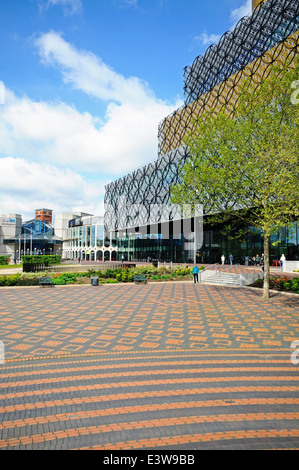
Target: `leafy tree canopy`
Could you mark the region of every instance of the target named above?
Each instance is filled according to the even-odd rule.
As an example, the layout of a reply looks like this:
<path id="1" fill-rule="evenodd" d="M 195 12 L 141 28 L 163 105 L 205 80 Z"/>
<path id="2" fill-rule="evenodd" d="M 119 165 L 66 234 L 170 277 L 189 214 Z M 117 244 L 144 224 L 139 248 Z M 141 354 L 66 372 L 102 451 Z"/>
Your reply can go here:
<path id="1" fill-rule="evenodd" d="M 194 202 L 203 205 L 205 211 L 214 222 L 225 222 L 229 228 L 232 220 L 240 220 L 248 226 L 252 226 L 261 230 L 265 240 L 269 243 L 270 234 L 280 228 L 286 226 L 299 217 L 299 104 L 292 98 L 294 94 L 294 85 L 299 77 L 299 59 L 291 65 L 287 62 L 283 65 L 277 63 L 271 67 L 267 78 L 258 83 L 250 77 L 242 83 L 233 115 L 229 114 L 225 109 L 217 114 L 207 112 L 195 122 L 192 132 L 187 136 L 186 141 L 189 157 L 179 169 L 181 182 L 171 189 L 172 203 L 181 204 Z M 269 261 L 268 257 L 269 247 L 265 245 L 266 266 Z"/>

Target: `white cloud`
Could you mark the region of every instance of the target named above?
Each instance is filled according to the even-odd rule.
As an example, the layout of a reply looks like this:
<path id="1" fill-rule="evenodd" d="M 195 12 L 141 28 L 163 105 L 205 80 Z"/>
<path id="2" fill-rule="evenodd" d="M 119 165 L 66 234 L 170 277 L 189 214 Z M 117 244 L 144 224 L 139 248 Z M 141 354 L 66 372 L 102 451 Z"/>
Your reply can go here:
<path id="1" fill-rule="evenodd" d="M 230 17 L 231 17 L 231 21 L 236 25 L 238 21 L 242 18 L 246 16 L 249 16 L 252 12 L 252 0 L 246 0 L 245 3 L 238 8 L 232 10 Z"/>
<path id="2" fill-rule="evenodd" d="M 80 123 L 78 132 L 71 132 L 68 140 L 66 135 L 71 124 L 72 120 L 65 126 L 57 125 L 58 131 L 63 128 L 63 145 L 59 146 L 60 159 L 69 163 L 70 157 L 75 164 L 90 169 L 91 166 L 101 168 L 103 172 L 114 173 L 129 171 L 134 168 L 156 158 L 157 154 L 157 134 L 159 122 L 184 103 L 180 99 L 171 105 L 158 99 L 147 83 L 136 77 L 127 78 L 118 73 L 91 52 L 79 50 L 64 40 L 60 34 L 52 31 L 41 36 L 35 41 L 42 63 L 59 69 L 65 82 L 88 95 L 107 103 L 107 109 L 102 124 L 87 113 L 83 116 L 73 110 L 71 114 L 76 121 L 84 120 L 85 126 Z"/>
<path id="3" fill-rule="evenodd" d="M 208 45 L 217 43 L 221 37 L 221 35 L 213 34 L 207 34 L 207 33 L 205 30 L 203 33 L 198 36 L 197 35 L 194 39 L 197 43 L 198 41 L 204 45 Z"/>
<path id="4" fill-rule="evenodd" d="M 230 29 L 234 28 L 240 19 L 249 15 L 252 13 L 252 0 L 246 0 L 239 8 L 233 9 L 230 13 L 230 19 L 232 23 Z M 205 31 L 194 38 L 194 42 L 199 42 L 205 46 L 217 43 L 220 39 L 222 35 L 216 34 L 209 34 Z"/>
<path id="5" fill-rule="evenodd" d="M 59 34 L 52 32 L 40 37 L 36 42 L 42 63 L 59 69 L 66 83 L 96 99 L 106 103 L 106 112 L 104 116 L 94 116 L 87 112 L 79 112 L 75 107 L 63 102 L 34 101 L 28 96 L 16 96 L 9 88 L 5 89 L 5 102 L 0 108 L 0 162 L 2 174 L 9 175 L 0 189 L 0 199 L 5 211 L 27 213 L 29 207 L 45 205 L 58 212 L 78 209 L 97 214 L 102 206 L 105 184 L 119 176 L 156 158 L 158 145 L 157 136 L 159 122 L 182 104 L 182 99 L 171 105 L 156 98 L 149 86 L 137 77 L 126 78 L 119 74 L 93 54 L 86 51 L 79 51 L 63 39 Z M 99 185 L 88 184 L 80 172 L 92 174 L 93 181 L 98 178 Z"/>
<path id="6" fill-rule="evenodd" d="M 138 5 L 138 0 L 117 0 L 118 5 L 120 6 L 137 7 Z"/>
<path id="7" fill-rule="evenodd" d="M 127 102 L 138 106 L 155 99 L 154 95 L 148 84 L 135 77 L 126 78 L 119 74 L 106 64 L 99 58 L 90 52 L 77 50 L 74 46 L 65 41 L 59 33 L 53 31 L 39 37 L 35 42 L 38 51 L 43 64 L 60 68 L 64 82 L 70 84 L 76 89 L 82 90 L 87 94 L 105 101 L 112 100 L 121 103 Z"/>
<path id="8" fill-rule="evenodd" d="M 17 156 L 37 161 L 46 161 L 61 166 L 68 166 L 77 171 L 83 171 L 107 175 L 124 173 L 157 157 L 157 131 L 159 121 L 173 110 L 169 106 L 158 103 L 154 100 L 146 100 L 142 107 L 126 102 L 120 105 L 112 102 L 108 105 L 104 123 L 89 113 L 81 113 L 73 107 L 63 103 L 34 102 L 27 97 L 18 98 L 10 91 L 6 89 L 6 103 L 0 107 L 0 154 Z"/>
<path id="9" fill-rule="evenodd" d="M 6 213 L 20 213 L 27 219 L 34 217 L 34 209 L 42 205 L 54 210 L 55 213 L 79 210 L 90 212 L 98 215 L 103 213 L 103 209 L 98 203 L 99 199 L 104 195 L 104 185 L 100 184 L 88 183 L 80 174 L 76 173 L 70 169 L 61 170 L 54 166 L 47 163 L 43 163 L 29 162 L 24 158 L 3 157 L 1 160 L 1 173 L 6 176 L 2 178 L 0 190 L 0 198 L 2 206 L 2 210 Z"/>
<path id="10" fill-rule="evenodd" d="M 44 11 L 53 6 L 62 6 L 64 10 L 65 15 L 72 15 L 77 13 L 81 10 L 82 6 L 82 4 L 81 0 L 38 0 L 38 6 L 39 4 L 40 11 Z"/>

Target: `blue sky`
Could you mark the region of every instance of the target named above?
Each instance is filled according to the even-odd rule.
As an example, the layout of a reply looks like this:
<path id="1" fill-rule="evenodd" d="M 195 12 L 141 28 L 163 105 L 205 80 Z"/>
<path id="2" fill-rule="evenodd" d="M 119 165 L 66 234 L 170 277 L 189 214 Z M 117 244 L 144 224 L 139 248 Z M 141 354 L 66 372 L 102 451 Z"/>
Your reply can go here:
<path id="1" fill-rule="evenodd" d="M 107 0 L 15 0 L 11 2 L 5 0 L 0 3 L 0 38 L 1 42 L 0 83 L 0 167 L 1 171 L 0 200 L 3 214 L 20 213 L 25 219 L 34 216 L 34 209 L 42 207 L 52 208 L 56 213 L 80 210 L 99 215 L 103 213 L 104 185 L 157 157 L 157 134 L 159 122 L 183 103 L 183 69 L 215 42 L 242 17 L 251 12 L 251 0 Z"/>

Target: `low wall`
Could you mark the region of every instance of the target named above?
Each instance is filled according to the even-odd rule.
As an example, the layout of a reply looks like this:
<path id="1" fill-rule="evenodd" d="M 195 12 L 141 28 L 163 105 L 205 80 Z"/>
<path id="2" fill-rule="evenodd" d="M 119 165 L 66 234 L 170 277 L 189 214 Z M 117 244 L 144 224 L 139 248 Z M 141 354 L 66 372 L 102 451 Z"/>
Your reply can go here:
<path id="1" fill-rule="evenodd" d="M 52 269 L 55 273 L 66 272 L 87 272 L 88 270 L 103 271 L 107 271 L 105 270 L 110 269 L 115 270 L 113 269 L 128 268 L 134 267 L 137 265 L 133 264 L 123 264 L 119 263 L 119 264 L 114 263 L 112 264 L 108 262 L 103 264 L 87 265 L 76 264 L 64 265 L 57 265 Z"/>
<path id="2" fill-rule="evenodd" d="M 285 261 L 284 264 L 283 268 L 283 272 L 286 272 L 291 273 L 296 270 L 299 270 L 299 261 Z"/>

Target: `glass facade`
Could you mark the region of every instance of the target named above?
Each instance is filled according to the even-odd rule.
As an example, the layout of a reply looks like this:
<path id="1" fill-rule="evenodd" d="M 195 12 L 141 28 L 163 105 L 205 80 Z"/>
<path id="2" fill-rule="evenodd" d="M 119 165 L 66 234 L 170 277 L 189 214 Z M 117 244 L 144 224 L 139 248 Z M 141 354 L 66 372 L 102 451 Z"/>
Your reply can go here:
<path id="1" fill-rule="evenodd" d="M 168 239 L 163 238 L 159 233 L 142 234 L 138 235 L 131 230 L 124 231 L 117 233 L 118 241 L 118 260 L 123 255 L 125 260 L 130 261 L 151 261 L 156 260 L 169 262 L 186 263 L 193 263 L 195 259 L 194 250 L 194 232 L 190 232 L 186 238 L 184 233 L 173 235 L 170 228 L 170 234 Z M 196 250 L 196 263 L 209 264 L 220 263 L 222 254 L 224 254 L 227 263 L 230 254 L 234 255 L 234 263 L 245 264 L 247 260 L 250 264 L 252 259 L 257 255 L 261 256 L 263 253 L 263 239 L 260 232 L 254 228 L 250 228 L 250 233 L 241 240 L 233 232 L 229 235 L 222 233 L 221 228 L 210 227 L 204 225 L 203 238 Z M 299 260 L 299 223 L 294 223 L 293 227 L 289 229 L 285 229 L 271 236 L 270 263 L 273 264 L 284 253 L 287 260 Z M 152 227 L 149 226 L 145 229 L 152 232 Z"/>
<path id="2" fill-rule="evenodd" d="M 62 239 L 54 235 L 54 228 L 52 224 L 43 221 L 39 219 L 33 219 L 23 224 L 21 232 L 19 236 L 10 239 L 8 238 L 4 240 L 4 244 L 14 244 L 15 248 L 14 250 L 17 258 L 24 255 L 43 255 L 62 254 Z"/>
<path id="3" fill-rule="evenodd" d="M 67 259 L 77 260 L 80 258 L 81 260 L 92 261 L 113 260 L 117 258 L 116 252 L 117 248 L 115 242 L 111 239 L 110 232 L 107 236 L 104 232 L 104 226 L 103 217 L 91 217 L 79 217 L 70 221 L 69 224 L 69 228 L 67 229 L 63 245 L 63 257 Z"/>

